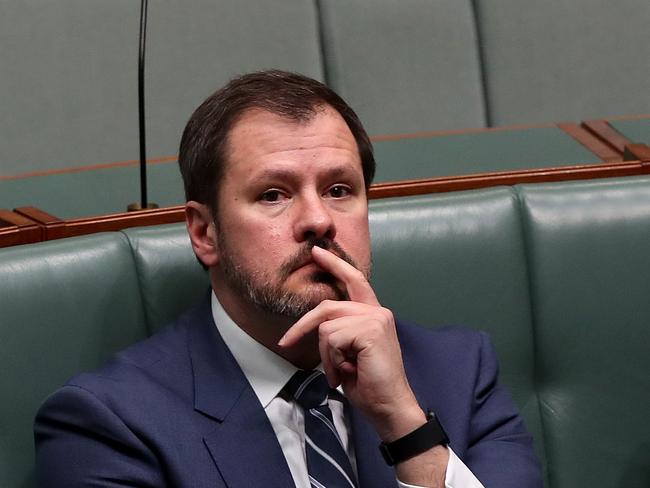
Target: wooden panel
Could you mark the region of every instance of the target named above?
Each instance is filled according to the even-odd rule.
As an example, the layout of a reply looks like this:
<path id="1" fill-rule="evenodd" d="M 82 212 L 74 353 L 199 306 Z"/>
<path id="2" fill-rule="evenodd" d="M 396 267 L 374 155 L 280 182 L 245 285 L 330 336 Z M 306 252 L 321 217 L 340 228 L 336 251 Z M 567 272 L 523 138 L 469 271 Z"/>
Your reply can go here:
<path id="1" fill-rule="evenodd" d="M 38 223 L 20 214 L 4 209 L 0 209 L 0 247 L 5 247 L 15 245 L 32 243 L 41 241 L 43 237 L 43 229 Z"/>
<path id="2" fill-rule="evenodd" d="M 606 120 L 595 120 L 593 121 L 586 121 L 582 123 L 584 127 L 621 155 L 623 155 L 625 145 L 631 142 L 625 137 L 608 124 Z"/>
<path id="3" fill-rule="evenodd" d="M 184 206 L 177 206 L 167 208 L 136 211 L 84 218 L 63 220 L 34 207 L 22 207 L 15 210 L 21 214 L 37 222 L 43 229 L 44 240 L 49 240 L 95 233 L 100 232 L 117 231 L 131 227 L 154 225 L 169 223 L 180 222 L 184 221 Z"/>
<path id="4" fill-rule="evenodd" d="M 496 172 L 400 181 L 384 182 L 372 185 L 369 191 L 370 199 L 476 189 L 490 186 L 627 176 L 650 174 L 650 148 L 642 145 L 632 145 L 603 121 L 591 121 L 582 124 L 564 123 L 553 126 L 525 126 L 399 135 L 372 137 L 375 141 L 403 139 L 483 132 L 515 130 L 539 127 L 557 127 L 597 156 L 603 163 Z M 0 213 L 0 245 L 6 245 L 55 239 L 109 231 L 117 231 L 132 227 L 184 222 L 184 206 L 170 207 L 64 220 L 35 207 L 21 207 L 12 212 Z M 629 155 L 634 161 L 621 161 L 627 145 Z M 603 135 L 613 135 L 606 131 L 614 131 L 620 137 L 605 139 Z M 19 226 L 16 222 L 17 218 L 22 220 Z"/>
<path id="5" fill-rule="evenodd" d="M 639 143 L 633 143 L 625 145 L 623 157 L 626 161 L 631 160 L 638 160 L 646 163 L 650 162 L 650 148 L 648 145 Z"/>
<path id="6" fill-rule="evenodd" d="M 370 190 L 369 198 L 381 198 L 475 189 L 501 185 L 512 185 L 516 184 L 550 182 L 641 175 L 650 174 L 650 161 L 632 161 L 630 162 L 606 163 L 599 165 L 585 165 L 503 173 L 481 174 L 421 180 L 413 180 L 373 185 Z"/>
<path id="7" fill-rule="evenodd" d="M 650 147 L 642 143 L 636 143 L 620 132 L 610 124 L 608 120 L 592 120 L 581 123 L 584 127 L 610 147 L 622 155 L 625 161 L 636 161 L 634 160 L 647 161 L 650 159 Z M 631 121 L 649 118 L 645 116 L 634 116 L 611 119 L 612 122 L 619 121 Z"/>
<path id="8" fill-rule="evenodd" d="M 561 123 L 557 126 L 564 131 L 600 158 L 603 162 L 615 162 L 622 161 L 622 153 L 613 148 L 589 131 L 577 124 L 573 123 Z"/>

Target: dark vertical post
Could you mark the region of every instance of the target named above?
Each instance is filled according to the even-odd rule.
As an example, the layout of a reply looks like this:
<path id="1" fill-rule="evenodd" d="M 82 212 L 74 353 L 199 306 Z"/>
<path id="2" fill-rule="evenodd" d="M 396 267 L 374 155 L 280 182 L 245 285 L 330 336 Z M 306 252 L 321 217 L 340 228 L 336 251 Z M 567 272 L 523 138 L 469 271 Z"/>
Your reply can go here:
<path id="1" fill-rule="evenodd" d="M 141 0 L 140 34 L 139 41 L 138 83 L 138 102 L 139 124 L 139 139 L 140 161 L 140 176 L 141 198 L 141 208 L 144 209 L 148 208 L 147 196 L 146 151 L 145 116 L 145 99 L 144 72 L 147 10 L 148 0 Z"/>

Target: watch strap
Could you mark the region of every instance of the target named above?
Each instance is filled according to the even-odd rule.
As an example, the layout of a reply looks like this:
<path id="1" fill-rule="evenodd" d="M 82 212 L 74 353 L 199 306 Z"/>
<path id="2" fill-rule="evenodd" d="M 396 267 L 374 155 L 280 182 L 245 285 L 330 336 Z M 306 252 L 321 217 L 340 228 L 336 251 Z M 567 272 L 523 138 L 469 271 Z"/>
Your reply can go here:
<path id="1" fill-rule="evenodd" d="M 381 443 L 379 448 L 384 458 L 388 465 L 392 466 L 411 458 L 428 450 L 435 446 L 442 444 L 448 444 L 449 440 L 443 428 L 434 413 L 428 411 L 427 418 L 427 422 L 413 431 L 398 439 L 389 443 Z"/>

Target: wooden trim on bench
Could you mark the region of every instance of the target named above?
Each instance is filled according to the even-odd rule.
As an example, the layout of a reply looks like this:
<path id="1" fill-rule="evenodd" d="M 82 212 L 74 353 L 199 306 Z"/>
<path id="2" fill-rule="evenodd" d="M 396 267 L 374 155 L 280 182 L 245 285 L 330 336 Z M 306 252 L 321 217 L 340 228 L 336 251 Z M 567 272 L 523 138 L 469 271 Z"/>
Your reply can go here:
<path id="1" fill-rule="evenodd" d="M 619 152 L 614 148 L 604 142 L 598 137 L 579 125 L 574 123 L 560 123 L 556 125 L 566 133 L 593 153 L 604 162 L 608 163 L 619 162 L 623 160 L 622 156 L 622 152 Z"/>
<path id="2" fill-rule="evenodd" d="M 605 120 L 592 120 L 583 122 L 582 125 L 588 130 L 610 147 L 616 151 L 621 155 L 623 155 L 626 145 L 632 142 L 615 129 Z"/>
<path id="3" fill-rule="evenodd" d="M 478 174 L 418 180 L 410 180 L 372 185 L 370 189 L 369 198 L 381 198 L 454 191 L 475 189 L 503 185 L 510 185 L 528 183 L 555 182 L 564 181 L 650 174 L 650 162 L 643 161 L 619 162 L 614 163 L 592 164 L 497 173 Z"/>
<path id="4" fill-rule="evenodd" d="M 621 121 L 630 120 L 639 120 L 650 117 L 646 116 L 630 116 L 628 117 L 622 117 L 605 120 L 596 120 L 586 121 L 582 123 L 583 126 L 606 144 L 621 154 L 624 161 L 633 161 L 637 160 L 647 162 L 650 158 L 650 147 L 643 143 L 637 143 L 631 140 L 617 130 L 609 124 L 609 120 L 617 120 Z"/>
<path id="5" fill-rule="evenodd" d="M 624 162 L 582 165 L 497 173 L 478 174 L 418 180 L 409 180 L 371 185 L 369 192 L 369 199 L 397 197 L 483 188 L 501 185 L 564 181 L 650 174 L 650 161 Z M 63 220 L 34 207 L 21 207 L 15 211 L 40 226 L 43 233 L 43 240 L 49 240 L 109 231 L 117 231 L 132 227 L 184 222 L 184 205 L 164 208 L 145 210 L 92 217 Z"/>
<path id="6" fill-rule="evenodd" d="M 127 228 L 180 222 L 184 221 L 184 205 L 164 208 L 136 211 L 97 216 L 63 220 L 34 207 L 21 207 L 15 211 L 37 222 L 44 230 L 44 240 L 49 240 L 83 235 L 100 232 L 118 231 Z"/>
<path id="7" fill-rule="evenodd" d="M 650 163 L 650 146 L 640 143 L 633 143 L 625 145 L 623 156 L 625 161 L 638 160 L 644 163 Z"/>
<path id="8" fill-rule="evenodd" d="M 6 209 L 0 209 L 0 247 L 6 247 L 16 245 L 38 242 L 43 239 L 43 228 L 36 222 L 24 216 Z"/>

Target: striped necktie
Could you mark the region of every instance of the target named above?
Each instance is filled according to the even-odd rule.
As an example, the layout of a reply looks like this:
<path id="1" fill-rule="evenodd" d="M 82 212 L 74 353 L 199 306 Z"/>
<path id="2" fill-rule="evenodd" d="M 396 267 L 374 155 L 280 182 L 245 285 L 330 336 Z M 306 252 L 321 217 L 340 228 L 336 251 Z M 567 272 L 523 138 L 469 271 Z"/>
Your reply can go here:
<path id="1" fill-rule="evenodd" d="M 346 453 L 339 435 L 333 423 L 332 414 L 327 401 L 330 389 L 324 374 L 319 371 L 313 371 L 299 370 L 288 382 L 285 389 L 304 410 L 305 428 L 305 450 L 310 483 L 313 488 L 356 488 L 355 478 L 348 455 Z"/>

